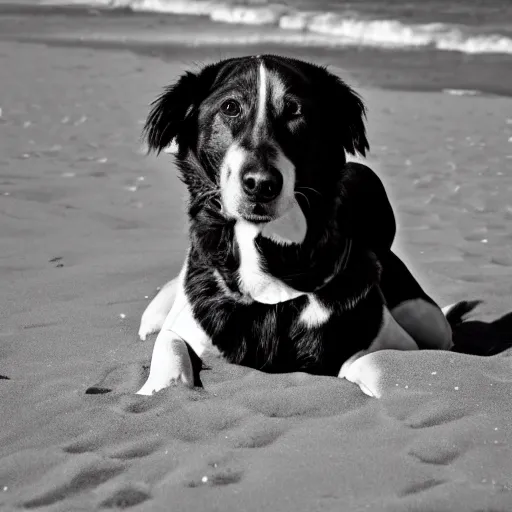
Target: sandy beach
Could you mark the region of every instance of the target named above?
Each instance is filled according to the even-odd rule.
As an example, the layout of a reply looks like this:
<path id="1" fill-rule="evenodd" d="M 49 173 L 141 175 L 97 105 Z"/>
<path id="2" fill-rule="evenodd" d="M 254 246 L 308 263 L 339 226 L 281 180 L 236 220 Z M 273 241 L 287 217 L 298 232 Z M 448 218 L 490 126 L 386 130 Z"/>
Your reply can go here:
<path id="1" fill-rule="evenodd" d="M 158 287 L 178 272 L 187 244 L 184 191 L 169 156 L 147 157 L 141 149 L 140 131 L 151 100 L 182 72 L 220 56 L 218 51 L 203 50 L 161 59 L 133 47 L 97 48 L 85 41 L 45 45 L 18 41 L 13 26 L 0 45 L 0 506 L 1 510 L 39 509 L 51 512 L 124 508 L 157 511 L 262 511 L 286 512 L 339 511 L 510 512 L 512 508 L 512 354 L 483 358 L 444 352 L 379 353 L 373 362 L 382 370 L 382 399 L 371 399 L 346 380 L 301 374 L 271 375 L 211 359 L 202 374 L 204 389 L 169 389 L 149 398 L 134 395 L 147 371 L 154 339 L 140 343 L 136 335 L 141 314 Z M 442 305 L 466 298 L 485 300 L 476 317 L 488 321 L 512 310 L 512 98 L 378 90 L 362 83 L 358 88 L 369 105 L 370 161 L 387 185 L 399 220 L 398 250 L 415 270 L 425 288 Z M 19 40 L 37 32 L 39 20 L 35 17 L 19 25 Z M 113 390 L 104 394 L 85 393 L 89 388 Z"/>

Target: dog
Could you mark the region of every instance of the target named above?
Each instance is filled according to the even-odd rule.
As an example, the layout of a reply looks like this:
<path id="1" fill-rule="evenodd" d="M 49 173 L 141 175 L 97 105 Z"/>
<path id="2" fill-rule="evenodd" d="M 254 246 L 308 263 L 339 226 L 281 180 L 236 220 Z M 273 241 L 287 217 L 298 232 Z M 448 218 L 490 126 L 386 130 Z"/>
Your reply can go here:
<path id="1" fill-rule="evenodd" d="M 365 156 L 369 148 L 365 126 L 366 108 L 362 99 L 348 84 L 322 66 L 274 54 L 227 59 L 204 67 L 199 73 L 185 73 L 154 101 L 143 131 L 149 150 L 159 153 L 174 145 L 181 178 L 187 189 L 190 244 L 180 276 L 165 285 L 143 314 L 139 334 L 142 339 L 158 330 L 148 378 L 138 393 L 147 396 L 178 382 L 190 387 L 199 384 L 200 357 L 211 351 L 219 352 L 227 361 L 270 372 L 302 371 L 314 374 L 345 377 L 352 362 L 366 353 L 387 348 L 413 351 L 422 348 L 452 349 L 452 331 L 448 319 L 391 248 L 397 230 L 394 214 L 381 180 L 367 165 L 347 162 L 347 154 Z M 271 228 L 292 212 L 304 228 L 293 240 L 278 235 Z"/>

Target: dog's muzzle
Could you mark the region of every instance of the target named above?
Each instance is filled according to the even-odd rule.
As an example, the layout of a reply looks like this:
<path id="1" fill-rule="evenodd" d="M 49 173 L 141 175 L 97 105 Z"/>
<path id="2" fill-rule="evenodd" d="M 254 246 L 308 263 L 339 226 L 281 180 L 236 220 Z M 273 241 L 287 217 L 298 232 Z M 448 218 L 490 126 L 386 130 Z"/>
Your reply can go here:
<path id="1" fill-rule="evenodd" d="M 279 148 L 275 149 L 269 148 L 266 152 L 250 150 L 238 144 L 233 144 L 227 151 L 220 170 L 220 184 L 222 205 L 226 216 L 236 219 L 243 219 L 247 221 L 261 224 L 277 219 L 290 209 L 295 201 L 294 189 L 295 185 L 295 167 Z"/>
<path id="2" fill-rule="evenodd" d="M 266 169 L 254 164 L 249 164 L 243 169 L 241 174 L 242 188 L 245 195 L 251 202 L 258 203 L 267 203 L 277 198 L 281 192 L 283 187 L 283 176 L 276 168 L 270 167 Z"/>

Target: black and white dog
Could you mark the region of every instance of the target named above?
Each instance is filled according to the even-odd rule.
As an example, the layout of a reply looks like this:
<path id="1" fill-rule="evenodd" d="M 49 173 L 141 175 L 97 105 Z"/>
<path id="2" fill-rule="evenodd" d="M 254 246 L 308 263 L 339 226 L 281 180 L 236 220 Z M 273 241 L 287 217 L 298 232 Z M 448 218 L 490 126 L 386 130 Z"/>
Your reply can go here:
<path id="1" fill-rule="evenodd" d="M 409 349 L 428 348 L 451 349 L 452 331 L 444 313 L 424 291 L 400 259 L 391 250 L 396 228 L 393 211 L 381 181 L 367 165 L 346 162 L 346 153 L 364 155 L 369 148 L 365 128 L 365 107 L 360 97 L 339 78 L 320 66 L 284 57 L 266 55 L 225 60 L 205 67 L 199 74 L 186 73 L 155 101 L 144 130 L 149 149 L 159 152 L 175 144 L 181 177 L 189 192 L 190 247 L 180 276 L 163 287 L 144 313 L 139 334 L 143 338 L 160 329 L 154 348 L 149 376 L 138 394 L 151 394 L 179 381 L 191 386 L 198 382 L 198 366 L 194 364 L 205 352 L 216 348 L 228 361 L 269 372 L 303 371 L 320 375 L 343 376 L 353 360 L 363 354 L 384 348 Z M 304 227 L 295 240 L 278 236 L 272 226 L 292 212 Z"/>

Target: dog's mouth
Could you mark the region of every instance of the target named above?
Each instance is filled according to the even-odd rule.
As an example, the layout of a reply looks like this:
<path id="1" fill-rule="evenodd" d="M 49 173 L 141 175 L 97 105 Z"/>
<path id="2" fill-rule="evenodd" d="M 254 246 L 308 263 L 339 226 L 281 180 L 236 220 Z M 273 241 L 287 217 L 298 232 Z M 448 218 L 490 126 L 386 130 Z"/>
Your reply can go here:
<path id="1" fill-rule="evenodd" d="M 246 215 L 242 216 L 242 218 L 249 222 L 256 223 L 258 224 L 271 222 L 273 219 L 274 221 L 273 217 L 269 216 Z"/>
<path id="2" fill-rule="evenodd" d="M 271 221 L 277 219 L 275 215 L 272 208 L 270 206 L 259 203 L 255 203 L 247 206 L 241 216 L 246 221 L 254 223 L 267 223 Z"/>
<path id="3" fill-rule="evenodd" d="M 242 219 L 248 222 L 260 224 L 270 222 L 280 217 L 276 214 L 275 210 L 272 206 L 259 203 L 247 203 L 238 208 L 234 218 Z M 222 214 L 226 215 L 226 210 L 221 199 L 213 198 L 210 202 L 213 207 Z"/>

